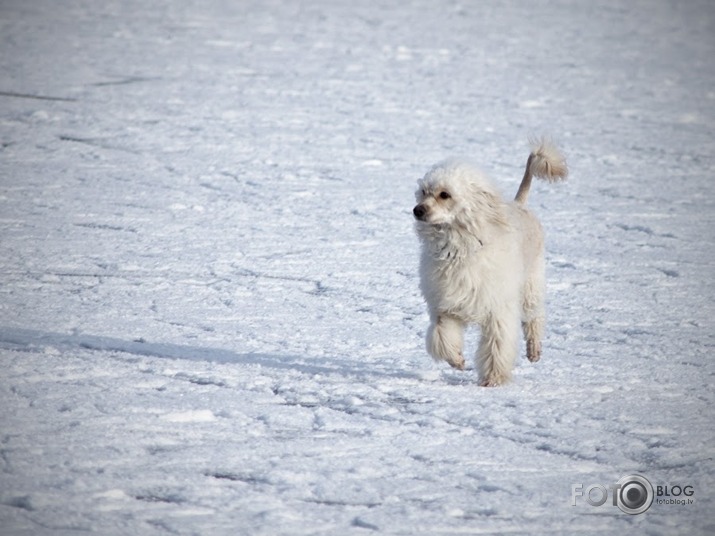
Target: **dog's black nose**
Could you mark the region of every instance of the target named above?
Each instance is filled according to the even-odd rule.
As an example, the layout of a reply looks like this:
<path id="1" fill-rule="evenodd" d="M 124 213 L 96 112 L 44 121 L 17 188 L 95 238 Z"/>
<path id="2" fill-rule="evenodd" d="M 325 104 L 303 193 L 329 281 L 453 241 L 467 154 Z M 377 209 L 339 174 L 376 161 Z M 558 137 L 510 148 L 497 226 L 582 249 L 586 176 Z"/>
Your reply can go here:
<path id="1" fill-rule="evenodd" d="M 424 206 L 420 204 L 420 205 L 415 206 L 413 210 L 413 213 L 416 219 L 421 220 L 423 219 L 426 213 L 426 210 Z"/>

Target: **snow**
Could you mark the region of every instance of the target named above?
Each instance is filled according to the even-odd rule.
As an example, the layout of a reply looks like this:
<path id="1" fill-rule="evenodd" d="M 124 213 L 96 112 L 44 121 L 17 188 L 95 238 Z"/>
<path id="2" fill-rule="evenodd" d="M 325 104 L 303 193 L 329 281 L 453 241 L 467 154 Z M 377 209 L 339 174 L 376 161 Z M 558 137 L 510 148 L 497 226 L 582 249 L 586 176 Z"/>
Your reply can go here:
<path id="1" fill-rule="evenodd" d="M 178 1 L 5 1 L 0 5 L 0 400 L 0 532 L 4 534 L 419 534 L 712 534 L 715 530 L 713 396 L 715 216 L 713 196 L 715 100 L 715 11 L 709 0 L 670 1 L 396 2 Z M 474 370 L 459 372 L 431 362 L 423 348 L 427 319 L 417 280 L 417 245 L 411 218 L 415 181 L 437 160 L 460 154 L 480 163 L 509 196 L 516 192 L 531 135 L 554 135 L 570 162 L 570 182 L 535 186 L 529 201 L 547 230 L 549 321 L 543 359 L 535 366 L 520 358 L 513 383 L 497 390 L 478 388 Z M 693 505 L 654 505 L 645 514 L 629 516 L 612 506 L 571 505 L 573 484 L 606 486 L 631 473 L 641 473 L 655 485 L 693 485 Z M 476 349 L 477 333 L 469 333 L 468 347 Z"/>

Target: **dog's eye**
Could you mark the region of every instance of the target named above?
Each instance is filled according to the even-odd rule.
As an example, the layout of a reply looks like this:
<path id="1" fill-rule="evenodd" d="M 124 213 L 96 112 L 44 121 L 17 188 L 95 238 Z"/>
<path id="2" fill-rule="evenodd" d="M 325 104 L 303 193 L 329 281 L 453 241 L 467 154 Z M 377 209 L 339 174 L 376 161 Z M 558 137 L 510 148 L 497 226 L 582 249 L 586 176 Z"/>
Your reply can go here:
<path id="1" fill-rule="evenodd" d="M 444 200 L 450 199 L 451 197 L 451 195 L 447 192 L 446 191 L 442 191 L 439 195 L 440 198 Z"/>
<path id="2" fill-rule="evenodd" d="M 421 193 L 423 197 L 426 196 L 426 191 L 427 190 L 423 189 L 422 188 Z"/>

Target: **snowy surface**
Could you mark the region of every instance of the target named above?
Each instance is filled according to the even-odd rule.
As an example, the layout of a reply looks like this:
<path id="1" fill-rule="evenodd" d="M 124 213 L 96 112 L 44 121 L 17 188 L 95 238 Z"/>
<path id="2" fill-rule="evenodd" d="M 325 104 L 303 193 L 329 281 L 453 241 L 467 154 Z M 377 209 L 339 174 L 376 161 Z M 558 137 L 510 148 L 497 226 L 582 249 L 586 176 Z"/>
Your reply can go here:
<path id="1" fill-rule="evenodd" d="M 232 534 L 711 534 L 715 531 L 714 332 L 715 190 L 715 9 L 711 1 L 564 0 L 461 2 L 362 0 L 299 3 L 286 0 L 142 1 L 2 0 L 0 15 L 0 535 Z M 549 323 L 542 361 L 533 366 L 521 358 L 510 386 L 479 389 L 474 370 L 459 372 L 431 362 L 422 346 L 427 319 L 417 280 L 417 244 L 411 214 L 415 181 L 436 161 L 451 155 L 469 156 L 513 196 L 526 158 L 528 135 L 552 133 L 570 160 L 571 181 L 563 185 L 536 185 L 529 201 L 548 232 Z M 611 506 L 571 505 L 571 484 L 609 484 L 635 471 L 657 484 L 694 485 L 693 506 L 654 505 L 644 515 L 630 516 Z M 469 333 L 468 348 L 476 349 L 477 333 Z"/>

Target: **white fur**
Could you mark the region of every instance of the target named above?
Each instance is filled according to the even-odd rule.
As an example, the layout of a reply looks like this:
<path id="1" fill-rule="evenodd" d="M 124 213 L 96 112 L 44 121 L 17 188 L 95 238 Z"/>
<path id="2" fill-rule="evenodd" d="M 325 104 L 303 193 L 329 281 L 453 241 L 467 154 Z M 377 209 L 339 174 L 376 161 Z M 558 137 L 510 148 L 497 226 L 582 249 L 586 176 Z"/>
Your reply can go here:
<path id="1" fill-rule="evenodd" d="M 487 386 L 501 385 L 509 380 L 518 349 L 520 324 L 526 340 L 527 356 L 531 361 L 539 361 L 544 327 L 544 259 L 543 232 L 537 219 L 525 206 L 532 175 L 551 181 L 564 179 L 568 173 L 565 162 L 555 145 L 541 139 L 533 146 L 515 202 L 505 202 L 491 183 L 479 172 L 463 161 L 449 160 L 435 165 L 417 185 L 416 230 L 422 245 L 420 269 L 421 289 L 428 306 L 431 322 L 427 337 L 427 350 L 434 359 L 443 360 L 458 369 L 464 368 L 463 331 L 468 324 L 477 324 L 482 330 L 476 362 L 481 384 Z"/>

